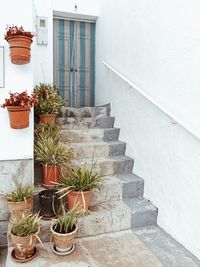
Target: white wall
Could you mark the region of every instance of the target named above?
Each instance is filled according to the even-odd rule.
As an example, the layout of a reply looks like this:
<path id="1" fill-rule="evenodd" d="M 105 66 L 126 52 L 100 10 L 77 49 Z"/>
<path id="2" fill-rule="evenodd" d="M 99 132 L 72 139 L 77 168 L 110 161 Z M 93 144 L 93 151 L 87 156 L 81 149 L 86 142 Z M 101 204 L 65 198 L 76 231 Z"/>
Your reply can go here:
<path id="1" fill-rule="evenodd" d="M 35 52 L 34 75 L 34 84 L 37 84 L 41 82 L 53 83 L 53 11 L 58 11 L 74 13 L 97 16 L 99 11 L 99 0 L 80 0 L 76 1 L 72 0 L 64 1 L 66 0 L 33 0 L 34 6 L 34 17 L 39 16 L 48 18 L 48 46 L 38 45 L 37 44 Z M 77 5 L 77 10 L 75 13 L 74 6 L 75 2 Z"/>
<path id="2" fill-rule="evenodd" d="M 9 91 L 16 92 L 22 92 L 24 89 L 31 93 L 33 84 L 32 69 L 32 59 L 30 64 L 22 65 L 15 65 L 11 63 L 9 56 L 9 48 L 8 43 L 4 39 L 5 28 L 7 24 L 12 24 L 20 26 L 23 25 L 24 29 L 32 31 L 32 1 L 22 0 L 20 2 L 20 7 L 23 6 L 23 10 L 26 10 L 26 12 L 20 12 L 21 8 L 19 8 L 19 2 L 15 1 L 8 0 L 4 2 L 3 6 L 0 10 L 0 45 L 5 47 L 5 88 L 0 88 L 0 103 L 3 103 L 5 98 L 9 96 Z M 10 128 L 9 123 L 8 113 L 6 109 L 0 108 L 0 160 L 16 159 L 33 158 L 33 140 L 32 136 L 33 130 L 33 112 L 31 112 L 30 121 L 30 127 L 25 129 L 19 130 L 14 130 Z"/>
<path id="3" fill-rule="evenodd" d="M 200 2 L 196 0 L 189 1 L 171 0 L 150 1 L 130 0 L 125 1 L 103 0 L 97 24 L 96 85 L 96 104 L 112 103 L 112 114 L 116 117 L 116 127 L 121 127 L 120 139 L 127 142 L 127 154 L 135 159 L 134 172 L 145 179 L 145 197 L 158 207 L 159 212 L 158 219 L 158 224 L 200 259 L 200 233 L 199 229 L 200 221 L 200 196 L 199 192 L 200 184 L 200 140 L 194 137 L 180 126 L 176 124 L 142 96 L 119 79 L 101 63 L 105 61 L 118 69 L 142 90 L 149 95 L 164 107 L 190 125 L 200 133 L 199 117 L 200 109 L 199 101 L 200 97 L 200 77 L 199 73 L 200 65 L 200 19 L 199 14 Z"/>

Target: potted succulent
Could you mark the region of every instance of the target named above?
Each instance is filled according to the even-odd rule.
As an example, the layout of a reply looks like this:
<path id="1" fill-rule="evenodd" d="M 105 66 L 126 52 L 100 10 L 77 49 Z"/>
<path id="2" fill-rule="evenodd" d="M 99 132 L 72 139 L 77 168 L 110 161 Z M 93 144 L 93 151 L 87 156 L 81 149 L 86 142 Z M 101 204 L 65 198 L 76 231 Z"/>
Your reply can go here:
<path id="1" fill-rule="evenodd" d="M 34 148 L 35 152 L 35 157 L 39 164 L 42 164 L 43 170 L 43 183 L 44 187 L 50 187 L 55 186 L 56 181 L 57 182 L 62 170 L 62 168 L 67 166 L 70 164 L 70 160 L 73 158 L 73 154 L 71 148 L 70 148 L 59 140 L 49 136 L 49 137 L 42 135 L 36 139 Z"/>
<path id="2" fill-rule="evenodd" d="M 69 254 L 74 250 L 75 246 L 74 247 L 75 240 L 74 238 L 78 228 L 77 227 L 77 214 L 75 209 L 73 209 L 67 212 L 66 213 L 63 207 L 63 214 L 59 216 L 55 221 L 54 219 L 51 228 L 53 245 L 52 246 L 52 251 L 58 255 L 65 255 Z"/>
<path id="3" fill-rule="evenodd" d="M 27 91 L 23 91 L 22 93 L 9 93 L 10 97 L 5 99 L 5 102 L 0 106 L 3 108 L 7 108 L 7 109 L 9 113 L 10 124 L 11 128 L 16 129 L 21 129 L 29 127 L 29 116 L 30 108 L 37 104 L 38 102 L 37 98 L 34 94 L 28 95 Z"/>
<path id="4" fill-rule="evenodd" d="M 35 107 L 35 112 L 40 118 L 40 122 L 47 123 L 45 122 L 54 121 L 55 123 L 56 117 L 60 112 L 60 110 L 64 102 L 63 101 L 59 95 L 56 87 L 50 84 L 42 83 L 39 84 L 34 87 L 34 91 L 35 95 L 38 97 L 38 104 L 36 108 Z"/>
<path id="5" fill-rule="evenodd" d="M 35 187 L 34 186 L 26 185 L 20 185 L 13 191 L 9 193 L 2 194 L 6 201 L 7 201 L 9 209 L 11 214 L 11 218 L 19 218 L 21 217 L 23 213 L 29 213 L 32 211 L 33 203 L 33 198 L 36 193 Z"/>
<path id="6" fill-rule="evenodd" d="M 81 211 L 81 210 L 85 211 L 89 209 L 90 203 L 91 190 L 99 187 L 101 183 L 103 175 L 97 174 L 99 173 L 94 170 L 93 165 L 91 167 L 87 167 L 87 164 L 82 165 L 84 166 L 78 167 L 73 167 L 65 172 L 64 173 L 60 178 L 58 183 L 62 188 L 58 190 L 58 193 L 61 194 L 61 197 L 67 196 L 67 204 L 69 211 L 71 208 L 72 210 L 75 205 L 77 207 L 77 211 Z"/>
<path id="7" fill-rule="evenodd" d="M 49 189 L 45 190 L 42 190 L 39 194 L 40 212 L 40 216 L 41 214 L 42 218 L 47 220 L 50 219 L 54 218 L 58 215 L 60 206 L 60 201 L 58 198 L 57 190 L 55 189 Z"/>
<path id="8" fill-rule="evenodd" d="M 21 27 L 15 26 L 10 26 L 8 25 L 6 29 L 5 38 L 5 40 L 9 43 L 10 53 L 11 62 L 14 64 L 19 64 L 17 65 L 26 64 L 30 62 L 30 54 L 32 39 L 34 35 L 32 32 L 26 31 L 24 30 L 22 26 Z"/>
<path id="9" fill-rule="evenodd" d="M 12 256 L 15 260 L 19 261 L 24 262 L 28 261 L 32 259 L 36 256 L 38 251 L 37 250 L 35 246 L 35 245 L 38 239 L 41 242 L 38 236 L 38 235 L 40 228 L 39 224 L 40 218 L 38 214 L 33 215 L 31 214 L 26 214 L 24 213 L 21 218 L 17 219 L 17 218 L 11 220 L 11 238 L 14 248 L 14 249 L 11 253 Z"/>

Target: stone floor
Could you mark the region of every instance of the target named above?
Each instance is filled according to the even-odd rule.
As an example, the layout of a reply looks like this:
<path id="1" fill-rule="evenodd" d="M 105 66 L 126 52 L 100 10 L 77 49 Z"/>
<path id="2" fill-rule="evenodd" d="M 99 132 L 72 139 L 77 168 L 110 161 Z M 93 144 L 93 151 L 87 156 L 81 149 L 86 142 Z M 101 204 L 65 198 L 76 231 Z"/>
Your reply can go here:
<path id="1" fill-rule="evenodd" d="M 64 267 L 129 267 L 163 267 L 163 266 L 159 259 L 139 240 L 137 236 L 130 231 L 124 231 L 124 232 L 109 234 L 100 235 L 95 237 L 81 238 L 77 240 L 76 250 L 70 255 L 61 257 L 54 255 L 51 251 L 49 244 L 44 244 L 43 248 L 40 247 L 40 251 L 38 257 L 31 261 L 22 265 L 25 267 L 51 267 L 55 266 Z M 8 257 L 6 267 L 16 267 L 21 265 L 21 264 L 13 262 L 10 257 Z"/>

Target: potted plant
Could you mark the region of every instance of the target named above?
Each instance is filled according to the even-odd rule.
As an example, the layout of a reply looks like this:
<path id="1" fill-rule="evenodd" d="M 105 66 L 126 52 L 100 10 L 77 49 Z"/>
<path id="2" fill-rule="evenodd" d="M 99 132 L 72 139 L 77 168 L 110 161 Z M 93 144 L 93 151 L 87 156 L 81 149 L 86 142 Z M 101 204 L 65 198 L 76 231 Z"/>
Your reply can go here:
<path id="1" fill-rule="evenodd" d="M 39 194 L 40 211 L 40 215 L 41 215 L 43 219 L 50 219 L 54 218 L 58 215 L 60 206 L 60 201 L 58 198 L 57 190 L 55 189 L 48 189 L 46 190 L 42 190 Z"/>
<path id="2" fill-rule="evenodd" d="M 10 53 L 11 62 L 14 64 L 19 64 L 17 65 L 26 64 L 30 62 L 30 54 L 32 39 L 34 35 L 32 32 L 26 31 L 24 30 L 22 26 L 21 27 L 15 26 L 10 26 L 8 25 L 6 29 L 5 38 L 5 40 L 9 43 Z"/>
<path id="3" fill-rule="evenodd" d="M 17 218 L 11 220 L 11 238 L 14 248 L 14 249 L 11 253 L 12 256 L 15 260 L 23 262 L 28 261 L 35 257 L 37 254 L 37 250 L 35 246 L 35 245 L 38 239 L 41 242 L 38 236 L 39 231 L 40 229 L 39 224 L 40 218 L 38 214 L 33 215 L 31 214 L 23 214 L 21 218 L 17 219 Z"/>
<path id="4" fill-rule="evenodd" d="M 34 92 L 35 94 L 38 98 L 38 104 L 36 108 L 35 107 L 35 112 L 40 118 L 40 122 L 47 123 L 45 122 L 54 121 L 55 123 L 56 117 L 60 112 L 60 110 L 63 104 L 63 101 L 59 95 L 56 87 L 50 84 L 42 83 L 39 84 L 34 87 Z"/>
<path id="5" fill-rule="evenodd" d="M 50 187 L 55 186 L 55 183 L 58 182 L 58 179 L 61 173 L 63 167 L 65 166 L 65 167 L 69 165 L 70 161 L 73 157 L 73 154 L 71 148 L 70 148 L 59 140 L 59 139 L 48 136 L 42 135 L 36 139 L 34 148 L 35 152 L 35 157 L 39 164 L 42 164 L 43 170 L 43 179 L 44 177 L 43 183 L 44 187 Z"/>
<path id="6" fill-rule="evenodd" d="M 99 173 L 94 170 L 94 168 L 93 164 L 92 166 L 88 168 L 86 163 L 83 166 L 79 167 L 73 167 L 65 172 L 60 178 L 58 185 L 62 187 L 58 192 L 61 196 L 62 198 L 67 195 L 67 205 L 69 210 L 74 208 L 72 207 L 76 206 L 77 207 L 77 211 L 81 211 L 81 210 L 85 211 L 89 209 L 90 203 L 91 190 L 99 187 L 101 183 L 103 175 L 97 174 Z"/>
<path id="7" fill-rule="evenodd" d="M 74 238 L 78 228 L 77 227 L 77 214 L 75 209 L 73 209 L 67 212 L 66 213 L 63 207 L 63 214 L 58 217 L 58 219 L 54 220 L 51 227 L 53 245 L 52 246 L 52 251 L 58 255 L 65 255 L 69 254 L 74 250 L 75 246 L 74 247 L 75 240 Z"/>
<path id="8" fill-rule="evenodd" d="M 60 133 L 59 135 L 60 128 L 58 124 L 54 122 L 50 122 L 52 121 L 45 123 L 39 122 L 39 123 L 35 125 L 35 129 L 34 131 L 35 135 L 35 139 L 36 139 L 42 135 L 47 137 L 51 137 L 55 139 L 60 139 Z"/>
<path id="9" fill-rule="evenodd" d="M 21 129 L 29 127 L 29 116 L 30 108 L 35 105 L 37 105 L 38 99 L 37 101 L 37 97 L 34 94 L 28 95 L 27 91 L 23 91 L 22 93 L 9 93 L 10 97 L 5 99 L 5 102 L 0 106 L 7 109 L 9 113 L 10 124 L 11 128 L 16 129 Z"/>
<path id="10" fill-rule="evenodd" d="M 11 214 L 11 218 L 19 218 L 21 217 L 23 213 L 28 213 L 32 211 L 33 203 L 33 198 L 36 193 L 35 187 L 34 186 L 26 185 L 20 185 L 13 191 L 12 192 L 3 194 L 3 196 L 7 202 Z"/>

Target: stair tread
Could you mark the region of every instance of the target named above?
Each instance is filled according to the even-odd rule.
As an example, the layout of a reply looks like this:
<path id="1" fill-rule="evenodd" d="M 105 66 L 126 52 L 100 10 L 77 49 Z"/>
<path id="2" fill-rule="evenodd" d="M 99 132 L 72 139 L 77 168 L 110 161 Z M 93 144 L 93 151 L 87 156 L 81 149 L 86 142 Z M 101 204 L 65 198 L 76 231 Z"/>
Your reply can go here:
<path id="1" fill-rule="evenodd" d="M 142 197 L 137 197 L 139 198 L 135 198 L 123 199 L 124 203 L 126 203 L 129 208 L 131 209 L 132 213 L 140 212 L 144 212 L 148 210 L 151 211 L 157 211 L 157 209 L 151 202 L 146 199 Z"/>
<path id="2" fill-rule="evenodd" d="M 74 142 L 66 145 L 73 146 L 85 147 L 90 146 L 97 146 L 112 145 L 119 145 L 119 144 L 123 145 L 127 144 L 125 142 L 116 140 L 117 141 L 104 141 L 94 142 L 96 141 L 90 142 L 92 141 L 86 142 Z"/>
<path id="3" fill-rule="evenodd" d="M 61 129 L 60 132 L 84 132 L 82 133 L 86 132 L 90 132 L 95 131 L 97 132 L 108 131 L 120 130 L 120 128 L 114 127 L 112 128 L 96 128 L 80 129 L 77 128 L 73 129 Z"/>
<path id="4" fill-rule="evenodd" d="M 133 161 L 133 159 L 125 155 L 121 155 L 119 156 L 103 157 L 94 157 L 93 159 L 91 158 L 84 158 L 77 160 L 73 160 L 72 163 L 82 163 L 87 162 L 88 164 L 93 162 L 97 162 L 98 163 L 108 161 L 113 162 L 117 162 L 122 161 L 129 160 Z"/>

